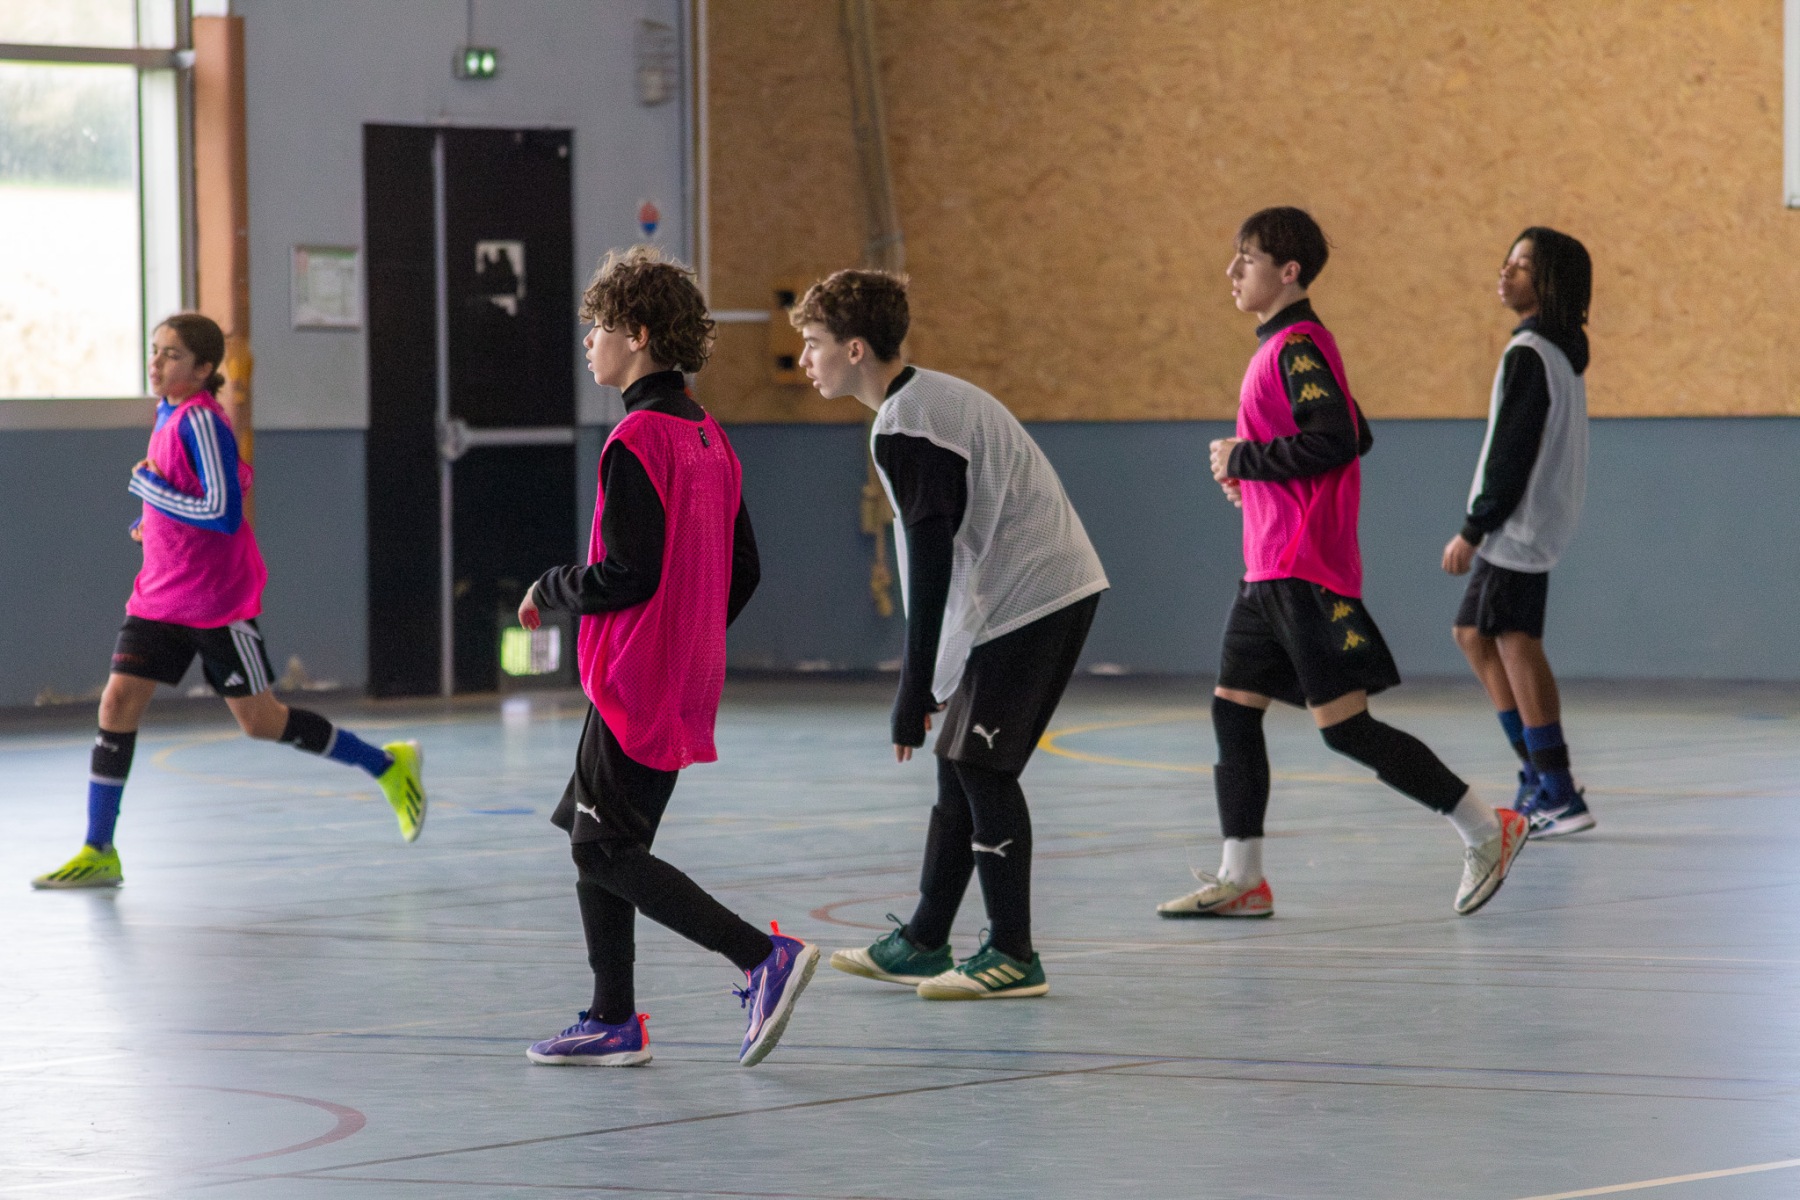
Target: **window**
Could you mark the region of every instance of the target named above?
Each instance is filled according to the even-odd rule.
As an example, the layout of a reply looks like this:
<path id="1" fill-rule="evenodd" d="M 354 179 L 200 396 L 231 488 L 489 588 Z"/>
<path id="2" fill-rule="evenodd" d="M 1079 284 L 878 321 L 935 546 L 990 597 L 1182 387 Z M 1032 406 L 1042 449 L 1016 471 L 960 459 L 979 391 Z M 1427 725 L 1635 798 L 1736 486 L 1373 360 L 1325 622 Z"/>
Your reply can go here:
<path id="1" fill-rule="evenodd" d="M 0 10 L 0 227 L 9 231 L 5 268 L 0 271 L 0 399 L 109 398 L 142 395 L 148 324 L 181 307 L 188 288 L 183 241 L 183 107 L 186 30 L 175 0 L 61 0 L 54 4 L 9 5 Z"/>

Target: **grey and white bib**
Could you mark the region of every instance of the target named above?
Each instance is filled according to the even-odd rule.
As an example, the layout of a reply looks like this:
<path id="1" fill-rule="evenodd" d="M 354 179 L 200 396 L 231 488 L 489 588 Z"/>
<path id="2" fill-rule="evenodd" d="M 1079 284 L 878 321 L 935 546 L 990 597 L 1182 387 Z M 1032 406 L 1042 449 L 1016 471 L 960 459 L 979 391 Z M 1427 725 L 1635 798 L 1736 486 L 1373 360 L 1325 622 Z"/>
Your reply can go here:
<path id="1" fill-rule="evenodd" d="M 1576 373 L 1563 350 L 1537 332 L 1527 331 L 1514 335 L 1506 350 L 1527 345 L 1541 357 L 1547 375 L 1550 403 L 1538 454 L 1522 499 L 1503 525 L 1484 538 L 1476 553 L 1496 566 L 1524 572 L 1545 572 L 1554 567 L 1574 536 L 1584 502 L 1588 443 L 1588 424 L 1585 379 Z M 1493 385 L 1488 428 L 1470 492 L 1470 504 L 1480 494 L 1502 398 L 1503 355 Z"/>
<path id="2" fill-rule="evenodd" d="M 997 399 L 975 385 L 943 373 L 915 368 L 914 377 L 882 403 L 873 424 L 872 436 L 896 434 L 923 438 L 967 460 L 967 508 L 954 540 L 951 578 L 932 687 L 935 699 L 945 703 L 959 685 L 970 650 L 1109 587 L 1102 565 L 1051 464 L 1023 427 Z M 895 521 L 903 599 L 907 591 L 905 529 Z M 891 482 L 883 470 L 879 475 L 891 503 L 899 510 Z"/>

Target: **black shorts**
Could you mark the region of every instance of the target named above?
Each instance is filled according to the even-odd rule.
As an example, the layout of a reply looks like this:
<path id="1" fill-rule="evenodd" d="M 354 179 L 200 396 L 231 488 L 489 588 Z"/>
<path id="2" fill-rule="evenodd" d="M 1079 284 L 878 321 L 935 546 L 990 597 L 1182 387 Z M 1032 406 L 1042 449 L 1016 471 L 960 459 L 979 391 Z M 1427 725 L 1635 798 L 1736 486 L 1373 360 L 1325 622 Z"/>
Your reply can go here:
<path id="1" fill-rule="evenodd" d="M 1459 627 L 1474 627 L 1483 638 L 1492 638 L 1515 631 L 1540 640 L 1544 632 L 1547 603 L 1548 572 L 1523 572 L 1495 565 L 1477 555 L 1469 583 L 1453 623 Z"/>
<path id="2" fill-rule="evenodd" d="M 1242 583 L 1225 627 L 1218 687 L 1258 694 L 1296 705 L 1321 706 L 1357 690 L 1374 694 L 1400 683 L 1400 676 L 1384 638 L 1359 599 L 1342 596 L 1320 585 L 1300 579 L 1290 578 Z"/>
<path id="3" fill-rule="evenodd" d="M 172 686 L 179 684 L 196 655 L 200 657 L 205 678 L 216 694 L 239 699 L 271 689 L 274 675 L 257 623 L 251 619 L 216 628 L 197 628 L 128 616 L 118 635 L 111 661 L 112 672 L 149 679 Z"/>
<path id="4" fill-rule="evenodd" d="M 1021 773 L 1052 718 L 1075 667 L 1097 609 L 1099 593 L 1069 605 L 1012 632 L 972 648 L 961 681 L 942 715 L 942 728 L 934 752 L 943 758 L 1016 776 Z"/>
<path id="5" fill-rule="evenodd" d="M 590 705 L 578 748 L 576 768 L 550 821 L 568 833 L 573 843 L 601 843 L 608 848 L 635 845 L 651 846 L 680 772 L 652 768 L 629 757 L 597 711 Z"/>

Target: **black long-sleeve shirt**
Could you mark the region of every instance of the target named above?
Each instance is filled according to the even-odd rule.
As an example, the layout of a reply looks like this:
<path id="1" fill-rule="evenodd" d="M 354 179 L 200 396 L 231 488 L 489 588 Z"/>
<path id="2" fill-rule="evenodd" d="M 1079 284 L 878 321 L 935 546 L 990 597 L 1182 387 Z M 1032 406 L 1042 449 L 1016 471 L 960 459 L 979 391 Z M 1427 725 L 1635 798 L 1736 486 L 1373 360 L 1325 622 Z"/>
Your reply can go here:
<path id="1" fill-rule="evenodd" d="M 1230 477 L 1242 480 L 1277 481 L 1310 477 L 1344 466 L 1371 449 L 1373 438 L 1367 420 L 1344 393 L 1323 354 L 1308 334 L 1286 334 L 1280 354 L 1280 368 L 1298 433 L 1266 442 L 1241 442 L 1233 448 L 1228 465 Z M 1309 300 L 1303 299 L 1283 309 L 1255 331 L 1262 344 L 1300 321 L 1318 321 Z"/>
<path id="2" fill-rule="evenodd" d="M 1520 345 L 1508 350 L 1501 363 L 1501 397 L 1482 470 L 1481 487 L 1469 506 L 1460 536 L 1476 546 L 1508 520 L 1523 498 L 1539 456 L 1551 402 L 1547 371 L 1541 355 L 1530 346 Z M 1540 328 L 1538 317 L 1525 318 L 1512 333 L 1539 332 L 1564 351 L 1578 375 L 1585 371 L 1589 350 L 1584 332 L 1562 336 Z"/>
<path id="3" fill-rule="evenodd" d="M 891 718 L 893 744 L 917 747 L 925 741 L 925 717 L 937 708 L 931 689 L 951 579 L 954 540 L 966 513 L 968 459 L 925 438 L 901 434 L 882 434 L 874 439 L 873 453 L 893 490 L 907 542 L 907 632 L 900 678 Z M 908 367 L 890 384 L 886 394 L 891 396 L 913 378 L 913 368 Z"/>
<path id="4" fill-rule="evenodd" d="M 621 610 L 648 601 L 660 586 L 667 513 L 639 458 L 617 441 L 606 449 L 599 467 L 606 496 L 600 527 L 606 551 L 601 562 L 585 566 L 561 566 L 550 569 L 533 585 L 538 608 L 592 614 Z M 704 409 L 688 394 L 682 373 L 671 370 L 643 376 L 622 393 L 628 412 L 648 410 L 696 422 L 705 418 Z M 727 625 L 734 621 L 760 582 L 760 561 L 746 505 L 741 498 L 735 520 Z"/>

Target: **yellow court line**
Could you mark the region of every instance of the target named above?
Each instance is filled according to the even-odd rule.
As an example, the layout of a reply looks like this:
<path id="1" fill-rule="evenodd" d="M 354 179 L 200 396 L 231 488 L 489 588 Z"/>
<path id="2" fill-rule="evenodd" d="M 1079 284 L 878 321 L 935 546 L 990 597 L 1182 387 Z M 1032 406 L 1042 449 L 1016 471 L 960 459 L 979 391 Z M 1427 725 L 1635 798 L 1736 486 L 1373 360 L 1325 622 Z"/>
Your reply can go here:
<path id="1" fill-rule="evenodd" d="M 1667 1177 L 1524 1198 L 1522 1200 L 1577 1200 L 1581 1198 L 1616 1194 L 1721 1178 L 1800 1167 L 1800 1158 L 1739 1167 Z"/>
<path id="2" fill-rule="evenodd" d="M 1047 731 L 1040 740 L 1038 748 L 1057 757 L 1100 765 L 1204 775 L 1212 775 L 1212 768 L 1206 764 L 1172 763 L 1094 754 L 1060 745 L 1060 739 L 1097 732 L 1162 725 L 1201 720 L 1209 715 L 1198 709 L 1160 717 L 1093 723 Z M 1750 789 L 1671 791 L 1667 789 L 1610 786 L 1590 788 L 1590 794 L 1613 796 L 1638 796 L 1719 799 L 1742 799 L 1791 796 L 1791 789 L 1756 790 Z M 1274 771 L 1271 778 L 1283 781 L 1346 784 L 1364 784 L 1370 782 L 1367 777 L 1314 772 Z"/>
<path id="3" fill-rule="evenodd" d="M 1161 717 L 1086 724 L 1048 731 L 1040 739 L 1039 748 L 1055 756 L 1094 764 L 1205 775 L 1212 775 L 1211 765 L 1170 763 L 1093 754 L 1068 748 L 1059 744 L 1060 739 L 1095 732 L 1131 728 L 1138 728 L 1200 720 L 1206 715 L 1198 709 Z M 1353 784 L 1370 782 L 1367 778 L 1324 773 L 1279 771 L 1272 773 L 1272 778 L 1288 781 Z"/>

